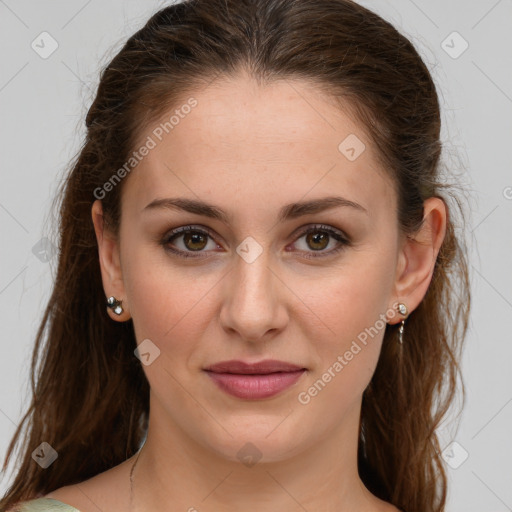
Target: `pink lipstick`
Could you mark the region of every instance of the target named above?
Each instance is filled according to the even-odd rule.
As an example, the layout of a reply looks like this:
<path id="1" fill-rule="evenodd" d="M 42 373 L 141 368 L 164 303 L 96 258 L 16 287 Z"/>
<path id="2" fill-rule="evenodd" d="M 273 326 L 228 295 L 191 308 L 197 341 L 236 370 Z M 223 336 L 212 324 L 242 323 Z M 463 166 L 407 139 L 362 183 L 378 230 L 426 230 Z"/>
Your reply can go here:
<path id="1" fill-rule="evenodd" d="M 290 363 L 274 360 L 266 360 L 255 363 L 248 363 L 238 360 L 219 362 L 204 369 L 208 375 L 220 389 L 233 396 L 245 399 L 263 399 L 277 395 L 293 385 L 305 373 L 306 368 Z"/>

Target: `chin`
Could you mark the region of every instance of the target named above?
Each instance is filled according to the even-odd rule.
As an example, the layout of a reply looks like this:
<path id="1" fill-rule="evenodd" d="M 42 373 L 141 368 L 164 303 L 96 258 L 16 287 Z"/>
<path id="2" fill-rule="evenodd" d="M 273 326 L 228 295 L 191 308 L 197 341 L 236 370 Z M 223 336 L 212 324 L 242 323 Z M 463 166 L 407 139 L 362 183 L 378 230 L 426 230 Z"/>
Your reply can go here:
<path id="1" fill-rule="evenodd" d="M 265 424 L 258 424 L 256 418 L 249 416 L 246 420 L 226 429 L 230 434 L 220 427 L 215 431 L 219 434 L 212 439 L 210 430 L 210 437 L 204 440 L 208 448 L 224 459 L 231 462 L 238 462 L 250 467 L 257 463 L 272 463 L 284 461 L 297 455 L 307 448 L 307 434 L 305 439 L 305 431 L 295 424 L 296 429 L 291 425 L 284 426 L 283 418 L 272 422 L 272 427 Z"/>

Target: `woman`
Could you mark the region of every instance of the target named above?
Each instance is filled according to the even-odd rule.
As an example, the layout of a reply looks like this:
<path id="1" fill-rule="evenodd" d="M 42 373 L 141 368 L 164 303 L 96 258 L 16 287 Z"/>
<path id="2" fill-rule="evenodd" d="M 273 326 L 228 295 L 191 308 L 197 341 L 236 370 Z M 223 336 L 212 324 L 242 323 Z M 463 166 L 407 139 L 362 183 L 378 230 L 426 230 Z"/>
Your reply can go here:
<path id="1" fill-rule="evenodd" d="M 101 510 L 111 512 L 133 510 L 423 512 L 444 511 L 446 482 L 436 429 L 454 397 L 470 303 L 463 241 L 457 239 L 448 188 L 440 182 L 440 116 L 437 92 L 427 68 L 410 42 L 376 14 L 348 0 L 198 0 L 172 5 L 155 14 L 128 42 L 102 73 L 97 95 L 86 117 L 87 139 L 62 190 L 60 258 L 56 283 L 37 336 L 33 365 L 46 338 L 32 403 L 24 418 L 30 425 L 18 474 L 1 503 L 1 510 Z M 4 468 L 21 433 L 18 428 L 9 448 Z"/>

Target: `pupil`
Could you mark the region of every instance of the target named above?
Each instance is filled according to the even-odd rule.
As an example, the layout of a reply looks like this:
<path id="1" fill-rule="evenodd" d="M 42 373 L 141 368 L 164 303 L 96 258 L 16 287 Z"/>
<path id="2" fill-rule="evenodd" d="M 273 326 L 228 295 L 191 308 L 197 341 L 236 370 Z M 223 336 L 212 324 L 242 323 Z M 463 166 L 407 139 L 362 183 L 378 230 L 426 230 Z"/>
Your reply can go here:
<path id="1" fill-rule="evenodd" d="M 312 234 L 308 235 L 308 241 L 309 243 L 312 239 L 313 245 L 316 244 L 320 243 L 321 247 L 312 247 L 316 249 L 321 249 L 325 248 L 325 244 L 326 243 L 322 244 L 322 238 L 325 243 L 326 239 L 327 241 L 328 235 L 324 233 L 318 234 L 319 233 L 315 234 Z"/>
<path id="2" fill-rule="evenodd" d="M 194 234 L 189 233 L 185 235 L 184 241 L 186 246 L 191 250 L 199 250 L 203 248 L 204 248 L 204 238 L 205 238 L 202 234 L 198 233 L 194 233 Z M 191 245 L 199 243 L 201 247 L 191 247 L 188 243 L 190 240 L 193 244 Z M 201 241 L 203 242 L 201 245 Z"/>

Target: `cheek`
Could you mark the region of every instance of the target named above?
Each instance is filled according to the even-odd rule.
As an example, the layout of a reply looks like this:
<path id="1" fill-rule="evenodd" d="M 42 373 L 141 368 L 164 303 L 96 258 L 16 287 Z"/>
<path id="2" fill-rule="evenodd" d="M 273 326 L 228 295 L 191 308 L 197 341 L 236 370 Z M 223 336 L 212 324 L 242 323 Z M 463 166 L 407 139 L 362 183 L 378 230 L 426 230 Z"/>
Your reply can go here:
<path id="1" fill-rule="evenodd" d="M 314 378 L 320 378 L 319 386 L 325 385 L 331 390 L 323 395 L 326 399 L 332 393 L 336 401 L 352 400 L 362 393 L 371 379 L 379 358 L 382 341 L 386 326 L 385 316 L 393 283 L 393 269 L 394 255 L 389 249 L 355 254 L 335 271 L 330 278 L 319 281 L 318 285 L 301 291 L 307 298 L 308 311 L 304 326 L 308 331 L 307 337 L 311 340 L 310 346 L 314 347 L 317 363 Z"/>
<path id="2" fill-rule="evenodd" d="M 135 246 L 123 263 L 123 276 L 130 309 L 138 342 L 148 337 L 163 349 L 168 349 L 171 344 L 178 351 L 192 345 L 186 341 L 192 339 L 205 329 L 202 323 L 208 317 L 200 313 L 208 303 L 208 290 L 214 289 L 215 282 L 212 276 L 199 277 L 191 266 L 187 269 L 179 268 L 166 259 L 166 255 L 154 257 L 151 252 L 139 250 Z"/>
<path id="3" fill-rule="evenodd" d="M 305 302 L 318 319 L 318 323 L 327 334 L 325 340 L 337 339 L 341 341 L 357 336 L 361 331 L 374 325 L 381 315 L 386 312 L 390 295 L 393 288 L 393 271 L 394 257 L 392 252 L 373 251 L 366 253 L 353 253 L 327 276 L 322 277 L 315 283 L 298 281 L 296 289 L 299 295 L 305 298 Z"/>

